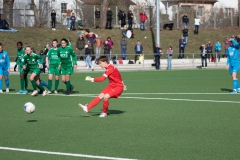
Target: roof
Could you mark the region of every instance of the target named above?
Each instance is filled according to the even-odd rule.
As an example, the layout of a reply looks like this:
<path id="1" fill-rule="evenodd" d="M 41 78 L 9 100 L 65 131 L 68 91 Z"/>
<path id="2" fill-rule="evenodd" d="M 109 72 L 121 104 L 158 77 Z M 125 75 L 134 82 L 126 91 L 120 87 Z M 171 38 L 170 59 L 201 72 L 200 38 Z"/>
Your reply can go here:
<path id="1" fill-rule="evenodd" d="M 166 2 L 164 3 L 168 2 L 177 4 L 182 3 L 186 3 L 201 4 L 210 4 L 215 5 L 213 4 L 219 1 L 217 0 L 161 0 L 161 2 Z"/>
<path id="2" fill-rule="evenodd" d="M 123 4 L 130 5 L 136 5 L 133 1 L 129 0 L 124 0 L 118 1 L 114 0 L 110 0 L 110 4 L 120 4 L 118 3 L 122 4 L 125 3 Z M 88 4 L 93 4 L 91 5 L 96 4 L 101 4 L 101 1 L 103 0 L 81 0 L 83 3 Z"/>

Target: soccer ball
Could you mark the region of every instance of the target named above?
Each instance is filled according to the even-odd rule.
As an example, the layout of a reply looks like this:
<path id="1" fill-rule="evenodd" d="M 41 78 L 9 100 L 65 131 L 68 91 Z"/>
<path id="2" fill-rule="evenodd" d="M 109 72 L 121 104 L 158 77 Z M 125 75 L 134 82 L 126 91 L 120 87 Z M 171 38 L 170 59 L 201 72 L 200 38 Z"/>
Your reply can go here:
<path id="1" fill-rule="evenodd" d="M 28 103 L 24 104 L 24 108 L 23 106 L 25 112 L 30 114 L 34 112 L 35 110 L 35 105 L 31 102 L 26 102 Z"/>

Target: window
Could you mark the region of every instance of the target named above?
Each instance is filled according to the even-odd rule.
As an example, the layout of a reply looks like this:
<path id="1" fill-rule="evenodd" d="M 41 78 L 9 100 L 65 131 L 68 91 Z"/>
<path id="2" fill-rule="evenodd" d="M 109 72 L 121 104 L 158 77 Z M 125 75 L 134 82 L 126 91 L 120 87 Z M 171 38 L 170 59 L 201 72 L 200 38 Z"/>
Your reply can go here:
<path id="1" fill-rule="evenodd" d="M 232 13 L 232 12 L 231 8 L 225 8 L 224 13 L 224 18 L 226 18 L 231 17 Z"/>
<path id="2" fill-rule="evenodd" d="M 204 12 L 204 7 L 198 7 L 197 12 L 197 16 L 203 16 Z"/>
<path id="3" fill-rule="evenodd" d="M 61 3 L 61 13 L 65 13 L 65 12 L 67 9 L 67 3 Z"/>

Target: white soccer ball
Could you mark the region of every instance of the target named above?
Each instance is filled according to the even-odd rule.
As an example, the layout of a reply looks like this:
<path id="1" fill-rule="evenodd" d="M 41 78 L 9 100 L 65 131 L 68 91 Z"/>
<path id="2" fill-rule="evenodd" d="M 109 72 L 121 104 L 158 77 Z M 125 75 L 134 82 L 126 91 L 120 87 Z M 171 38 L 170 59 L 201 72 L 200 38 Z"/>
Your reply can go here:
<path id="1" fill-rule="evenodd" d="M 34 112 L 35 110 L 35 105 L 31 102 L 27 102 L 24 106 L 24 110 L 25 112 L 30 114 Z"/>
<path id="2" fill-rule="evenodd" d="M 146 39 L 148 37 L 145 36 L 144 38 Z"/>

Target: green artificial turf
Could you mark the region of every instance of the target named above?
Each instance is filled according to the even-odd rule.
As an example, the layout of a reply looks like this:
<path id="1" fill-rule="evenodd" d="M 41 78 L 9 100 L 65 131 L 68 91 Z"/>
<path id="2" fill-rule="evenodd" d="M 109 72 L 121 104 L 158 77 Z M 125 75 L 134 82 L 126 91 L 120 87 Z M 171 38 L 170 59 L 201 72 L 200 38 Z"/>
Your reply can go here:
<path id="1" fill-rule="evenodd" d="M 61 82 L 59 87 L 60 95 L 52 95 L 32 97 L 29 95 L 21 95 L 15 94 L 19 89 L 19 75 L 10 75 L 10 94 L 0 94 L 0 147 L 5 147 L 46 151 L 52 152 L 71 153 L 85 155 L 113 157 L 150 160 L 169 159 L 191 160 L 196 159 L 215 159 L 219 160 L 232 159 L 240 159 L 240 94 L 235 95 L 231 95 L 232 82 L 231 77 L 227 71 L 223 70 L 208 70 L 186 70 L 152 71 L 122 72 L 123 81 L 127 86 L 127 90 L 117 99 L 111 99 L 108 116 L 105 118 L 98 118 L 102 106 L 101 102 L 86 115 L 79 109 L 77 104 L 80 102 L 84 104 L 90 102 L 106 86 L 108 82 L 100 83 L 92 83 L 84 81 L 85 76 L 89 75 L 95 77 L 102 75 L 102 72 L 80 73 L 74 74 L 71 78 L 71 82 L 75 87 L 75 93 L 71 96 L 66 96 L 61 93 L 65 90 L 65 86 Z M 0 154 L 1 160 L 40 160 L 45 159 L 50 160 L 95 159 L 97 158 L 78 157 L 14 151 L 0 149 Z M 24 113 L 23 106 L 26 102 L 33 102 L 36 106 L 36 111 L 32 114 Z M 43 74 L 41 78 L 47 82 L 47 75 Z M 32 90 L 31 85 L 28 90 Z"/>

